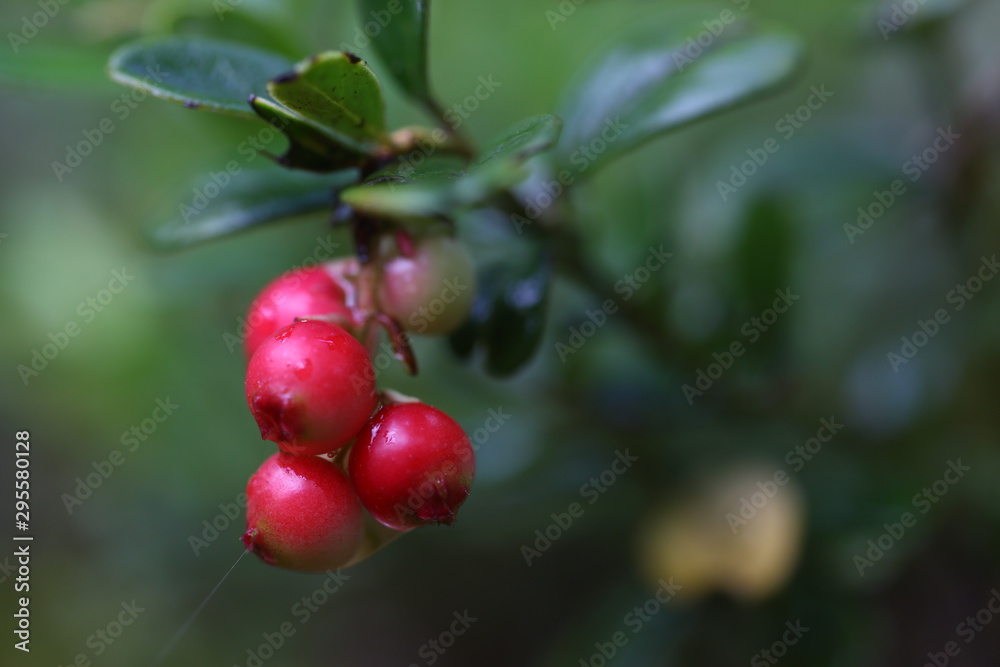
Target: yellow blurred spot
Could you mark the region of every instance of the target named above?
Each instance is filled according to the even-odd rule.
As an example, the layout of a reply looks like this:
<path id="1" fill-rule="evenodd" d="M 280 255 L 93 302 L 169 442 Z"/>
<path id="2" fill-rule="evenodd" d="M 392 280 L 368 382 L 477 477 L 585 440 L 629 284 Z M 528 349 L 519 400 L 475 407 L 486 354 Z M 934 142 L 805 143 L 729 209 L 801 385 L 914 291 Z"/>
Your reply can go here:
<path id="1" fill-rule="evenodd" d="M 793 480 L 769 487 L 774 470 L 754 465 L 729 471 L 705 480 L 696 492 L 677 500 L 653 513 L 644 524 L 639 535 L 639 566 L 651 583 L 672 576 L 683 586 L 679 599 L 696 599 L 714 591 L 721 591 L 748 601 L 763 599 L 778 591 L 794 571 L 800 552 L 804 519 L 804 507 L 801 493 Z M 762 490 L 761 484 L 775 492 L 771 496 Z"/>

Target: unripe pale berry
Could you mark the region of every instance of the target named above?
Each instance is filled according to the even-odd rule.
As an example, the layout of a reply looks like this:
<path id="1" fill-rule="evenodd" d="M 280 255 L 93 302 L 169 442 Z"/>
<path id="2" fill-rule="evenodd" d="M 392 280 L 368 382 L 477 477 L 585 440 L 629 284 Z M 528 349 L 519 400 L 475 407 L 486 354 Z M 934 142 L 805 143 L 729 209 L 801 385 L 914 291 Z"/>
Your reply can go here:
<path id="1" fill-rule="evenodd" d="M 410 256 L 396 254 L 383 262 L 381 267 L 382 275 L 378 290 L 378 303 L 381 310 L 398 321 L 406 331 L 419 334 L 438 335 L 447 333 L 458 327 L 469 315 L 475 292 L 475 272 L 471 257 L 459 240 L 445 236 L 437 236 L 417 241 Z"/>
<path id="2" fill-rule="evenodd" d="M 349 322 L 352 314 L 345 303 L 346 297 L 342 275 L 356 260 L 348 258 L 323 265 L 290 271 L 278 277 L 262 289 L 249 308 L 246 319 L 248 329 L 245 341 L 246 356 L 248 360 L 260 345 L 276 332 L 289 325 L 297 318 L 310 316 L 331 315 L 342 317 Z"/>
<path id="3" fill-rule="evenodd" d="M 275 334 L 259 347 L 249 362 L 246 377 L 246 398 L 264 439 L 275 441 L 283 451 L 295 454 L 321 454 L 331 452 L 350 442 L 362 429 L 377 406 L 374 370 L 364 347 L 341 327 L 319 320 L 297 321 Z"/>
<path id="4" fill-rule="evenodd" d="M 244 545 L 268 564 L 292 570 L 307 572 L 320 572 L 336 569 L 346 564 L 360 548 L 364 534 L 364 517 L 362 507 L 347 477 L 336 465 L 322 458 L 310 456 L 296 456 L 280 452 L 267 459 L 250 479 L 247 488 L 247 531 L 243 537 Z"/>
<path id="5" fill-rule="evenodd" d="M 460 426 L 442 411 L 422 403 L 401 403 L 383 407 L 359 435 L 351 451 L 348 470 L 361 502 L 376 520 L 393 529 L 405 530 L 432 523 L 452 524 L 459 508 L 468 495 L 475 471 L 474 451 L 468 438 Z"/>

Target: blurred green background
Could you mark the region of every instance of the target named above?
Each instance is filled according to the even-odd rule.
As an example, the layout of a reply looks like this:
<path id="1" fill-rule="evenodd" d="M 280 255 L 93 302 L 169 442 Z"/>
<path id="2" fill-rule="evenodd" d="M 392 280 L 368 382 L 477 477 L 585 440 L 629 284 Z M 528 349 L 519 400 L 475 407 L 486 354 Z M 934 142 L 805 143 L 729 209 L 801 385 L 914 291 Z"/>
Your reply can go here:
<path id="1" fill-rule="evenodd" d="M 511 417 L 479 444 L 476 485 L 455 527 L 418 530 L 353 569 L 328 600 L 319 578 L 270 569 L 252 557 L 243 559 L 162 664 L 251 665 L 283 623 L 295 630 L 263 664 L 286 665 L 764 665 L 923 665 L 995 665 L 1000 655 L 1000 623 L 987 606 L 1000 583 L 1000 464 L 996 399 L 1000 385 L 1000 282 L 985 281 L 972 299 L 953 297 L 1000 248 L 1000 5 L 994 2 L 899 2 L 914 11 L 901 29 L 882 34 L 877 23 L 894 5 L 855 0 L 746 0 L 700 6 L 709 20 L 728 7 L 789 28 L 803 38 L 807 61 L 792 85 L 771 97 L 669 135 L 615 162 L 573 193 L 588 261 L 611 287 L 662 244 L 673 257 L 632 299 L 634 305 L 681 341 L 676 348 L 654 350 L 615 315 L 563 364 L 556 349 L 598 304 L 570 280 L 557 283 L 544 342 L 530 368 L 503 382 L 455 361 L 442 340 L 419 340 L 420 376 L 409 379 L 394 365 L 379 381 L 445 409 L 473 435 L 496 409 Z M 197 113 L 150 98 L 128 106 L 103 69 L 113 48 L 144 33 L 206 34 L 249 41 L 299 57 L 354 41 L 358 17 L 351 2 L 232 0 L 223 14 L 208 1 L 68 0 L 25 44 L 12 43 L 40 3 L 6 1 L 0 8 L 5 43 L 0 50 L 0 290 L 3 493 L 11 509 L 15 432 L 29 429 L 32 447 L 32 653 L 15 652 L 6 626 L 3 665 L 69 665 L 80 655 L 98 665 L 147 665 L 241 554 L 242 512 L 230 519 L 247 479 L 274 447 L 261 441 L 243 400 L 243 353 L 226 343 L 256 292 L 274 276 L 307 260 L 351 253 L 350 239 L 319 215 L 175 254 L 156 254 L 144 243 L 144 232 L 191 200 L 193 183 L 222 168 L 261 124 Z M 431 74 L 446 108 L 468 96 L 488 74 L 502 84 L 463 125 L 480 143 L 525 116 L 555 110 L 561 90 L 593 49 L 648 10 L 674 2 L 587 0 L 553 28 L 545 14 L 561 3 L 515 0 L 502 3 L 436 2 L 431 34 Z M 792 477 L 764 510 L 785 509 L 739 542 L 724 520 L 780 469 Z M 781 148 L 724 202 L 717 185 L 772 136 Z M 682 389 L 736 340 L 747 348 L 703 395 L 688 401 Z M 754 342 L 742 331 L 786 287 L 800 299 Z M 672 577 L 689 592 L 655 609 L 637 631 L 627 615 L 653 598 L 659 577 Z M 844 427 L 798 471 L 786 457 L 831 418 Z M 52 168 L 106 118 L 114 127 L 69 174 Z M 898 178 L 907 190 L 861 234 L 847 228 Z M 529 566 L 523 554 L 574 502 L 584 510 Z M 959 135 L 914 182 L 906 165 L 949 126 Z M 428 122 L 386 80 L 390 126 Z M 591 502 L 586 489 L 626 449 L 639 459 Z M 80 328 L 35 376 L 18 371 L 73 323 Z M 790 133 L 779 123 L 821 86 L 833 94 Z M 81 503 L 66 501 L 115 451 L 123 457 Z M 94 633 L 107 630 L 132 601 L 143 611 L 110 643 Z M 6 625 L 16 604 L 9 556 L 1 572 Z M 888 354 L 903 352 L 904 338 L 926 344 L 895 369 Z M 884 536 L 906 511 L 916 519 L 899 539 Z M 949 316 L 930 337 L 917 334 L 940 308 Z M 940 483 L 952 460 L 969 468 L 955 483 Z M 464 612 L 476 619 L 459 637 L 446 634 Z M 159 400 L 176 406 L 162 424 L 151 420 Z M 118 293 L 105 292 L 117 271 L 129 278 Z M 792 645 L 785 623 L 810 628 Z M 302 597 L 325 601 L 304 619 Z M 628 641 L 604 658 L 619 631 Z M 936 503 L 914 501 L 928 487 Z"/>

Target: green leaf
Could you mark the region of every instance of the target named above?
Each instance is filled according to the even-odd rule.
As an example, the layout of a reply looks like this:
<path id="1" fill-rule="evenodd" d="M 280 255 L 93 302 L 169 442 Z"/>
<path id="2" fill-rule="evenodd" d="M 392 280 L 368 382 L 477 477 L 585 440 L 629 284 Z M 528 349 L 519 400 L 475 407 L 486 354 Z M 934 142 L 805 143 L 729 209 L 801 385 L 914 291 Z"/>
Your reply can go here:
<path id="1" fill-rule="evenodd" d="M 117 82 L 146 92 L 160 98 L 194 108 L 252 118 L 254 114 L 247 102 L 249 95 L 265 93 L 268 80 L 291 68 L 291 61 L 282 56 L 235 43 L 196 37 L 176 37 L 167 39 L 147 40 L 126 45 L 112 54 L 109 63 L 110 76 Z"/>
<path id="2" fill-rule="evenodd" d="M 905 11 L 898 2 L 883 0 L 876 9 L 877 15 L 873 22 L 875 27 L 870 33 L 877 34 L 880 41 L 884 41 L 895 36 L 897 32 L 916 34 L 926 33 L 946 26 L 948 21 L 970 4 L 970 0 L 922 0 L 918 12 Z"/>
<path id="3" fill-rule="evenodd" d="M 275 128 L 283 132 L 289 141 L 289 146 L 284 154 L 276 158 L 277 163 L 290 168 L 321 172 L 328 172 L 358 166 L 368 157 L 342 145 L 324 128 L 288 109 L 266 98 L 251 96 L 250 105 L 257 114 Z"/>
<path id="4" fill-rule="evenodd" d="M 340 196 L 342 202 L 361 212 L 371 215 L 403 219 L 444 215 L 456 207 L 452 192 L 453 184 L 462 174 L 462 161 L 450 156 L 430 156 L 417 168 L 411 168 L 404 164 L 398 164 L 375 174 L 365 183 L 345 189 Z"/>
<path id="5" fill-rule="evenodd" d="M 380 85 L 366 63 L 355 56 L 331 50 L 296 64 L 294 70 L 275 79 L 268 84 L 268 92 L 279 102 L 322 128 L 346 148 L 362 154 L 375 154 L 389 143 L 385 123 L 385 108 Z"/>
<path id="6" fill-rule="evenodd" d="M 155 231 L 152 238 L 154 245 L 163 250 L 177 249 L 237 233 L 268 223 L 306 213 L 328 209 L 332 206 L 335 191 L 356 180 L 358 176 L 356 169 L 322 177 L 308 173 L 271 169 L 242 172 L 220 182 L 218 175 L 213 179 L 206 179 L 191 190 L 178 206 L 178 217 Z M 219 192 L 213 199 L 208 196 L 214 191 Z"/>
<path id="7" fill-rule="evenodd" d="M 772 307 L 778 290 L 792 283 L 792 263 L 796 247 L 795 222 L 784 200 L 773 194 L 766 194 L 752 202 L 745 211 L 742 229 L 731 258 L 732 277 L 740 306 L 733 311 L 732 325 L 737 326 L 753 314 L 761 313 Z M 755 345 L 751 357 L 770 357 L 771 353 L 788 345 L 785 335 L 790 322 L 781 317 L 777 322 L 767 325 L 768 336 Z"/>
<path id="8" fill-rule="evenodd" d="M 562 130 L 562 120 L 552 115 L 538 115 L 527 119 L 507 130 L 501 137 L 490 144 L 473 162 L 466 175 L 466 180 L 471 179 L 484 190 L 504 188 L 514 185 L 526 176 L 520 169 L 528 159 L 556 145 Z M 464 187 L 472 188 L 471 184 Z"/>
<path id="9" fill-rule="evenodd" d="M 777 290 L 789 284 L 792 271 L 792 259 L 795 254 L 795 224 L 784 201 L 773 195 L 764 195 L 752 202 L 745 211 L 742 230 L 734 249 L 733 270 L 736 286 L 749 312 L 760 312 L 770 306 Z"/>
<path id="10" fill-rule="evenodd" d="M 302 7 L 295 7 L 298 3 L 286 1 L 279 3 L 255 0 L 214 0 L 210 3 L 203 0 L 152 0 L 144 4 L 142 15 L 142 30 L 148 34 L 202 36 L 245 44 L 287 55 L 294 59 L 301 57 L 302 51 L 301 41 L 294 38 L 296 17 L 301 15 Z M 109 6 L 106 13 L 113 14 L 117 8 Z"/>
<path id="11" fill-rule="evenodd" d="M 540 115 L 529 118 L 510 128 L 499 138 L 490 144 L 470 166 L 465 174 L 452 185 L 451 201 L 452 207 L 480 205 L 504 190 L 512 187 L 523 181 L 531 174 L 524 167 L 529 159 L 555 146 L 562 129 L 562 119 L 549 115 Z"/>
<path id="12" fill-rule="evenodd" d="M 495 299 L 492 315 L 484 331 L 483 341 L 486 349 L 485 370 L 492 375 L 502 378 L 511 375 L 528 363 L 535 354 L 543 338 L 552 273 L 551 262 L 547 257 L 539 257 L 536 263 L 527 267 L 515 267 L 506 275 L 502 290 Z"/>
<path id="13" fill-rule="evenodd" d="M 376 21 L 382 28 L 372 38 L 373 47 L 404 92 L 417 101 L 426 105 L 434 105 L 430 91 L 427 63 L 428 43 L 429 0 L 396 0 L 388 3 L 384 0 L 358 0 L 361 24 Z"/>
<path id="14" fill-rule="evenodd" d="M 470 316 L 462 325 L 448 336 L 448 342 L 451 349 L 457 358 L 463 361 L 469 360 L 475 348 L 478 338 L 479 330 L 481 325 Z"/>
<path id="15" fill-rule="evenodd" d="M 468 359 L 477 346 L 483 348 L 485 357 L 484 369 L 495 377 L 506 377 L 513 374 L 531 360 L 543 338 L 552 274 L 552 258 L 539 246 L 528 246 L 522 242 L 514 242 L 497 260 L 483 264 L 477 279 L 477 292 L 470 316 L 464 325 L 450 335 L 449 342 L 452 349 L 459 358 Z"/>
<path id="16" fill-rule="evenodd" d="M 544 114 L 528 118 L 510 128 L 499 138 L 495 140 L 473 161 L 471 169 L 482 168 L 500 158 L 512 159 L 523 162 L 530 157 L 550 148 L 558 141 L 563 124 L 561 119 L 551 115 Z"/>
<path id="17" fill-rule="evenodd" d="M 707 29 L 704 15 L 689 16 L 670 13 L 647 18 L 599 52 L 595 65 L 585 69 L 586 76 L 570 88 L 561 105 L 565 128 L 558 151 L 559 167 L 582 171 L 612 159 L 658 135 L 732 107 L 767 92 L 790 77 L 799 62 L 800 50 L 797 40 L 778 32 L 761 33 L 754 31 L 748 21 L 737 20 L 730 9 L 731 20 L 717 36 Z M 712 38 L 708 45 L 702 45 L 704 34 Z"/>
<path id="18" fill-rule="evenodd" d="M 343 202 L 367 214 L 401 218 L 447 215 L 458 208 L 478 206 L 504 190 L 522 181 L 528 175 L 523 168 L 525 162 L 535 155 L 554 146 L 561 130 L 561 121 L 554 116 L 542 115 L 527 119 L 511 128 L 489 146 L 472 164 L 464 174 L 455 167 L 454 157 L 430 158 L 420 170 L 397 170 L 391 179 L 377 175 L 368 183 L 345 190 L 342 194 Z"/>

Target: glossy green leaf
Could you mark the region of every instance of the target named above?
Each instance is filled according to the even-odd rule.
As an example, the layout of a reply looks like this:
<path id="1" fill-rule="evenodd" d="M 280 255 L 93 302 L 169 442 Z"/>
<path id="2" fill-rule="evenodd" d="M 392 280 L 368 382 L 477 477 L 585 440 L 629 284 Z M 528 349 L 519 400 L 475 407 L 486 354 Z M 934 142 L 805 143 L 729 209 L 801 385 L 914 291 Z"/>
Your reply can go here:
<path id="1" fill-rule="evenodd" d="M 356 180 L 358 175 L 356 170 L 349 170 L 322 177 L 313 174 L 276 169 L 243 172 L 231 177 L 227 174 L 204 180 L 187 193 L 179 205 L 177 217 L 154 232 L 152 239 L 155 245 L 162 249 L 177 249 L 241 232 L 268 223 L 275 222 L 298 215 L 330 208 L 337 190 Z M 225 177 L 232 178 L 227 183 Z"/>
<path id="2" fill-rule="evenodd" d="M 480 324 L 475 321 L 470 317 L 457 329 L 448 336 L 448 344 L 455 355 L 462 361 L 466 361 L 471 357 L 478 339 Z"/>
<path id="3" fill-rule="evenodd" d="M 403 219 L 444 215 L 458 205 L 454 198 L 452 190 L 455 182 L 462 174 L 462 162 L 451 156 L 432 156 L 415 168 L 402 163 L 375 174 L 365 183 L 345 189 L 341 194 L 341 201 L 359 211 L 371 215 Z"/>
<path id="4" fill-rule="evenodd" d="M 521 181 L 526 175 L 522 169 L 525 162 L 530 158 L 556 145 L 562 130 L 562 120 L 552 115 L 540 115 L 529 118 L 510 128 L 498 139 L 491 143 L 476 159 L 469 168 L 465 178 L 465 183 L 458 186 L 470 191 L 468 196 L 473 197 L 473 191 L 479 190 L 490 193 L 512 186 Z"/>
<path id="5" fill-rule="evenodd" d="M 370 181 L 392 181 L 400 183 L 433 184 L 445 184 L 453 182 L 464 173 L 465 163 L 460 157 L 444 153 L 429 155 L 418 161 L 405 158 L 393 163 L 371 175 Z"/>
<path id="6" fill-rule="evenodd" d="M 254 114 L 246 101 L 251 94 L 264 94 L 269 80 L 289 69 L 293 65 L 286 57 L 235 43 L 196 37 L 175 37 L 166 39 L 146 40 L 126 45 L 112 54 L 109 63 L 110 76 L 118 82 L 146 92 L 160 98 L 190 107 L 252 118 Z"/>
<path id="7" fill-rule="evenodd" d="M 380 27 L 379 31 L 370 39 L 381 60 L 403 90 L 414 99 L 424 104 L 432 104 L 427 67 L 428 55 L 428 27 L 430 0 L 358 0 L 359 20 L 362 27 L 375 21 Z"/>
<path id="8" fill-rule="evenodd" d="M 501 137 L 493 141 L 472 163 L 470 171 L 486 168 L 490 164 L 502 158 L 522 162 L 530 157 L 555 145 L 559 138 L 563 124 L 561 119 L 551 115 L 544 114 L 529 118 L 508 129 Z"/>
<path id="9" fill-rule="evenodd" d="M 286 167 L 319 172 L 328 172 L 358 166 L 369 157 L 343 145 L 323 127 L 266 98 L 251 96 L 250 106 L 259 116 L 275 128 L 283 132 L 290 143 L 284 154 L 276 158 L 276 161 Z"/>
<path id="10" fill-rule="evenodd" d="M 371 182 L 346 190 L 342 195 L 343 202 L 368 214 L 395 217 L 428 217 L 448 214 L 458 208 L 475 206 L 484 203 L 503 190 L 519 183 L 528 175 L 523 168 L 524 163 L 533 156 L 556 145 L 561 127 L 561 120 L 552 116 L 543 115 L 530 118 L 511 128 L 489 146 L 472 164 L 464 174 L 458 169 L 443 169 L 442 164 L 455 165 L 454 157 L 432 157 L 421 170 L 401 170 L 394 178 L 374 178 Z"/>
<path id="11" fill-rule="evenodd" d="M 484 332 L 484 342 L 486 349 L 485 371 L 497 377 L 506 377 L 521 369 L 535 354 L 543 338 L 552 273 L 550 260 L 541 256 L 533 265 L 518 267 L 510 271 L 495 301 L 491 318 Z"/>
<path id="12" fill-rule="evenodd" d="M 728 10 L 729 23 L 713 33 L 706 25 L 704 12 L 692 16 L 669 13 L 644 18 L 642 22 L 599 52 L 596 62 L 583 70 L 583 76 L 569 91 L 561 105 L 565 128 L 558 151 L 558 166 L 582 172 L 612 159 L 662 133 L 732 107 L 767 92 L 793 75 L 800 57 L 799 42 L 784 33 L 755 31 L 748 21 L 738 20 L 734 11 Z"/>
<path id="13" fill-rule="evenodd" d="M 293 111 L 324 129 L 326 133 L 348 149 L 364 154 L 374 154 L 387 144 L 384 102 L 380 85 L 366 63 L 355 56 L 341 52 L 332 51 L 320 54 L 297 64 L 293 70 L 271 81 L 267 88 L 273 98 Z"/>
<path id="14" fill-rule="evenodd" d="M 484 369 L 495 377 L 507 377 L 522 368 L 534 356 L 543 337 L 552 276 L 552 259 L 539 247 L 516 242 L 500 258 L 481 267 L 477 281 L 477 294 L 469 317 L 465 323 L 449 337 L 450 346 L 459 358 L 468 359 L 476 347 L 482 348 L 484 355 Z"/>
<path id="15" fill-rule="evenodd" d="M 450 209 L 449 188 L 426 184 L 414 185 L 406 185 L 398 183 L 379 183 L 371 186 L 358 186 L 347 189 L 342 195 L 341 201 L 357 210 L 370 215 L 404 219 L 419 217 L 429 217 L 447 214 Z"/>

